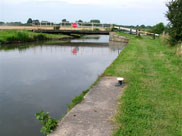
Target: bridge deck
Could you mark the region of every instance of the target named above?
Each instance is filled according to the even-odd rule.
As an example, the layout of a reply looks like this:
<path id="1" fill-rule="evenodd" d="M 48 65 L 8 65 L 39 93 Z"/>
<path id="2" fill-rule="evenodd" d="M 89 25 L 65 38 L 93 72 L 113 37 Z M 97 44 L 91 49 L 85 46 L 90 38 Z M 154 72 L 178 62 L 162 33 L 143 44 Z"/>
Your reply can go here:
<path id="1" fill-rule="evenodd" d="M 58 34 L 59 33 L 71 35 L 69 34 L 82 34 L 93 35 L 97 34 L 102 35 L 109 35 L 109 31 L 96 31 L 82 30 L 83 31 L 77 30 L 34 30 L 34 32 L 43 33 L 44 33 Z"/>

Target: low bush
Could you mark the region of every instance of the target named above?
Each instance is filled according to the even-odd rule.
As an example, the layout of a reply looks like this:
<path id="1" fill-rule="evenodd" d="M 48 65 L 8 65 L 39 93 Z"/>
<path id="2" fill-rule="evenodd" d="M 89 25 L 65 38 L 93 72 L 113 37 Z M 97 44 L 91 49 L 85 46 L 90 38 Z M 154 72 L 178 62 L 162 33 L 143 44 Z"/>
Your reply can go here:
<path id="1" fill-rule="evenodd" d="M 40 120 L 40 121 L 43 126 L 44 127 L 42 127 L 40 132 L 47 135 L 48 134 L 49 134 L 55 130 L 57 126 L 58 121 L 50 117 L 48 112 L 41 111 L 40 113 L 36 113 L 35 115 L 38 120 Z"/>
<path id="2" fill-rule="evenodd" d="M 54 26 L 54 30 L 59 30 L 60 28 L 60 26 Z"/>
<path id="3" fill-rule="evenodd" d="M 34 35 L 33 38 L 35 41 L 44 40 L 50 39 L 49 38 L 42 34 L 37 34 L 39 35 Z"/>
<path id="4" fill-rule="evenodd" d="M 100 31 L 100 29 L 98 28 L 94 28 L 93 31 Z"/>

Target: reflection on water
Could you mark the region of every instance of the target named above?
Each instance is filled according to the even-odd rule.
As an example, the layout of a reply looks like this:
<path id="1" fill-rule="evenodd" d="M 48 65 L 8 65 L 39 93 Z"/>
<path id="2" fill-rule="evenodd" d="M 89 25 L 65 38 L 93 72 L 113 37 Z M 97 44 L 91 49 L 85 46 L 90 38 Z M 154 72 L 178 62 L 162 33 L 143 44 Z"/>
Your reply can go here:
<path id="1" fill-rule="evenodd" d="M 66 113 L 67 109 L 66 105 L 71 103 L 72 98 L 80 94 L 84 90 L 88 88 L 104 70 L 117 56 L 120 51 L 123 47 L 119 49 L 113 44 L 108 44 L 108 36 L 100 36 L 100 38 L 92 40 L 89 38 L 83 42 L 79 40 L 75 40 L 70 43 L 64 43 L 48 44 L 44 43 L 28 45 L 20 45 L 15 48 L 9 48 L 6 46 L 0 49 L 0 136 L 40 136 L 40 122 L 34 118 L 34 113 L 38 112 L 41 110 L 49 111 L 54 118 L 59 119 L 62 115 Z"/>
<path id="2" fill-rule="evenodd" d="M 84 42 L 89 43 L 95 43 L 93 42 L 100 43 L 108 43 L 108 36 L 94 35 L 86 35 L 88 36 L 84 36 L 84 37 L 80 39 L 70 41 L 73 43 L 77 43 L 79 42 L 86 43 Z"/>

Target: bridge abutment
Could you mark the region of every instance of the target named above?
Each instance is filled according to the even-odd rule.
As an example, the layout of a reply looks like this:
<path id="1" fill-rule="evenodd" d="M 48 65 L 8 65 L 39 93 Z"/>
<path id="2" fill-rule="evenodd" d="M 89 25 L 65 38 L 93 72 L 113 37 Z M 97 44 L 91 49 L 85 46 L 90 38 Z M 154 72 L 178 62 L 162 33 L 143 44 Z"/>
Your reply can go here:
<path id="1" fill-rule="evenodd" d="M 128 42 L 129 40 L 130 39 L 123 36 L 118 35 L 116 32 L 111 32 L 109 34 L 110 36 L 109 40 L 115 42 L 129 43 Z"/>

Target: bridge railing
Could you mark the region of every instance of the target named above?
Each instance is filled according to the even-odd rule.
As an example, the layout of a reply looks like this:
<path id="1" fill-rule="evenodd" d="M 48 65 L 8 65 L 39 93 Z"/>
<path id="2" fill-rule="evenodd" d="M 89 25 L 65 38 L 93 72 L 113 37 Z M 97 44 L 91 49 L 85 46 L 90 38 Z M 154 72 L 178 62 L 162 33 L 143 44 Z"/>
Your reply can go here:
<path id="1" fill-rule="evenodd" d="M 141 36 L 139 35 L 149 35 L 153 36 L 154 40 L 157 35 L 158 38 L 159 34 L 149 32 L 143 31 L 139 29 L 129 28 L 124 27 L 115 25 L 114 27 L 113 25 L 113 28 L 118 30 L 119 31 L 120 31 L 131 34 L 137 35 Z"/>
<path id="2" fill-rule="evenodd" d="M 0 26 L 0 30 L 6 29 L 13 30 L 56 30 L 54 29 L 59 30 L 82 30 L 99 31 L 111 31 L 112 27 L 112 24 L 104 24 L 88 23 L 77 23 L 77 27 L 75 29 L 72 24 L 72 23 L 67 24 L 69 23 L 51 24 L 53 23 L 49 24 L 41 24 L 41 23 L 37 25 L 33 25 L 27 26 L 28 25 L 22 26 L 24 25 L 18 26 L 12 26 L 6 25 Z"/>

